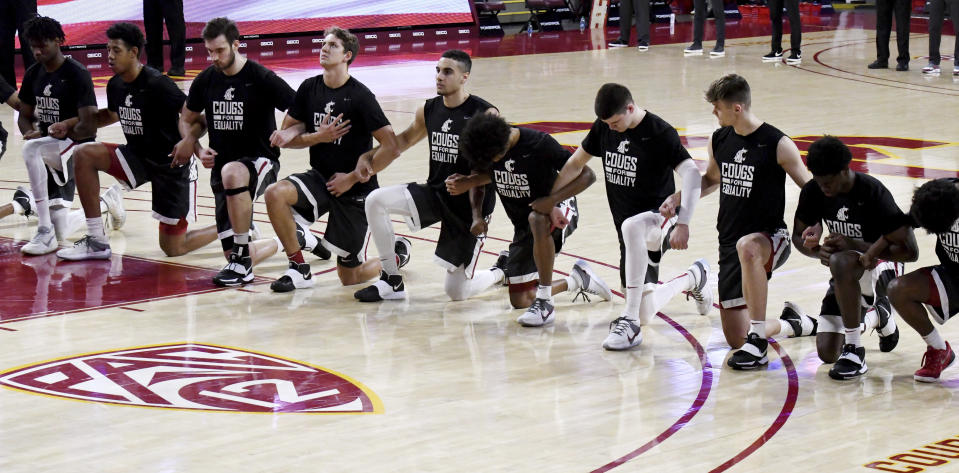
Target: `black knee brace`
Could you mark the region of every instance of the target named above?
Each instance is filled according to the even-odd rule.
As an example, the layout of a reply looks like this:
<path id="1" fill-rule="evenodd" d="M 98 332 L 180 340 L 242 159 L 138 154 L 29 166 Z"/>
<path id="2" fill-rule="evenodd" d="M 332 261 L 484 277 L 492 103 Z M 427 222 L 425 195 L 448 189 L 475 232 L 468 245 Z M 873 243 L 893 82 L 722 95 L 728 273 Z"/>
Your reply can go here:
<path id="1" fill-rule="evenodd" d="M 249 187 L 248 186 L 245 186 L 241 187 L 228 189 L 224 189 L 224 194 L 228 196 L 231 196 L 240 194 L 249 191 Z"/>

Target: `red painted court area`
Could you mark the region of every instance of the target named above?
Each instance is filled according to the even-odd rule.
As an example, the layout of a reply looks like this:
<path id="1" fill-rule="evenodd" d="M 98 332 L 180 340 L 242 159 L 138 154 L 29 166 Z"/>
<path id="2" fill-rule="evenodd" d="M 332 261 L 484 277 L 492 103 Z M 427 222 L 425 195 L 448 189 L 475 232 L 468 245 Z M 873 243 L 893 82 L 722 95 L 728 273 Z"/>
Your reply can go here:
<path id="1" fill-rule="evenodd" d="M 40 256 L 23 256 L 19 249 L 25 242 L 0 237 L 0 283 L 5 288 L 0 298 L 0 323 L 68 312 L 98 309 L 217 290 L 210 280 L 217 271 L 114 254 L 110 260 L 71 262 L 59 260 L 55 254 Z"/>

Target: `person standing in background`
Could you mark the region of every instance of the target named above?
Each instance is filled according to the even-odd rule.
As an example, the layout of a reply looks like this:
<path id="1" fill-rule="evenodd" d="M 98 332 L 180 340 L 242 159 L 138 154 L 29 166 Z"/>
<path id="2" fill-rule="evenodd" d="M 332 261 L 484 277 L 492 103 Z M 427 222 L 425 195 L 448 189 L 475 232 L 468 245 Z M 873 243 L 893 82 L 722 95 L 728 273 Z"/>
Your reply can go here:
<path id="1" fill-rule="evenodd" d="M 636 25 L 638 40 L 638 49 L 640 52 L 649 50 L 650 30 L 650 9 L 649 0 L 624 0 L 620 2 L 620 35 L 618 39 L 609 43 L 609 47 L 628 47 L 632 23 L 633 12 L 635 12 L 636 16 Z"/>
<path id="2" fill-rule="evenodd" d="M 911 4 L 910 0 L 877 0 L 877 33 L 876 40 L 877 60 L 867 66 L 870 69 L 883 69 L 888 68 L 888 61 L 890 53 L 889 46 L 892 26 L 893 14 L 895 14 L 896 34 L 898 53 L 896 71 L 907 71 L 910 57 L 909 50 L 910 15 Z M 935 13 L 931 13 L 930 26 L 930 44 L 932 44 Z M 941 26 L 942 8 L 939 8 L 940 20 L 937 24 Z M 939 4 L 943 5 L 943 0 L 939 0 Z M 931 11 L 935 11 L 935 7 L 931 7 Z M 935 4 L 935 0 L 931 3 Z"/>
<path id="3" fill-rule="evenodd" d="M 185 72 L 184 64 L 185 60 L 185 41 L 186 35 L 183 8 L 183 0 L 143 0 L 144 24 L 146 40 L 147 65 L 161 72 L 164 70 L 163 49 L 163 24 L 165 20 L 171 44 L 171 50 L 170 57 L 171 65 L 167 72 L 167 76 L 183 76 Z"/>
<path id="4" fill-rule="evenodd" d="M 26 21 L 37 16 L 37 0 L 0 0 L 0 76 L 15 89 L 17 84 L 14 65 L 15 49 L 15 35 L 19 32 L 20 46 L 23 59 L 24 71 L 36 62 L 24 36 L 24 25 Z"/>

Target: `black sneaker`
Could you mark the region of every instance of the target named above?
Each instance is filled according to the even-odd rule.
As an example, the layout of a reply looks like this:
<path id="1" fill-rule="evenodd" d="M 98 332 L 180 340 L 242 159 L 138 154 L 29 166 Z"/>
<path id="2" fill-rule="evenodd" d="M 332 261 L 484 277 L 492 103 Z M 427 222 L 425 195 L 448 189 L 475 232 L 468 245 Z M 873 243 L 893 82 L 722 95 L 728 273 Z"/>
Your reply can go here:
<path id="1" fill-rule="evenodd" d="M 300 246 L 301 250 L 305 250 L 321 259 L 326 260 L 330 259 L 332 255 L 329 249 L 322 245 L 321 240 L 311 233 L 309 228 L 305 228 L 298 224 L 296 224 L 296 234 L 298 243 Z"/>
<path id="2" fill-rule="evenodd" d="M 879 320 L 878 325 L 876 330 L 880 338 L 879 345 L 881 352 L 891 352 L 898 344 L 900 334 L 891 310 L 890 300 L 886 297 L 879 297 L 874 306 Z"/>
<path id="3" fill-rule="evenodd" d="M 620 39 L 615 40 L 609 43 L 608 44 L 609 47 L 616 48 L 628 47 L 629 45 L 627 41 L 624 41 Z"/>
<path id="4" fill-rule="evenodd" d="M 781 49 L 778 51 L 770 51 L 768 55 L 763 56 L 763 62 L 779 62 L 783 57 L 783 50 Z"/>
<path id="5" fill-rule="evenodd" d="M 754 333 L 750 333 L 747 337 L 744 345 L 731 356 L 727 363 L 729 367 L 738 370 L 750 370 L 760 368 L 768 364 L 767 352 L 768 342 L 767 340 Z"/>
<path id="6" fill-rule="evenodd" d="M 793 337 L 812 336 L 817 334 L 818 326 L 818 320 L 802 313 L 800 308 L 794 302 L 786 301 L 780 319 L 787 322 L 792 328 L 794 333 Z M 812 322 L 812 326 L 811 331 L 804 331 L 802 323 L 805 317 L 808 317 Z"/>
<path id="7" fill-rule="evenodd" d="M 877 60 L 867 65 L 868 70 L 869 69 L 888 69 L 888 61 L 883 61 Z"/>
<path id="8" fill-rule="evenodd" d="M 286 292 L 290 292 L 296 289 L 308 288 L 313 286 L 312 273 L 308 263 L 299 264 L 290 260 L 289 267 L 282 277 L 272 283 L 270 287 L 272 291 L 281 293 Z"/>
<path id="9" fill-rule="evenodd" d="M 796 50 L 792 50 L 791 54 L 786 60 L 786 64 L 791 65 L 797 65 L 801 64 L 802 57 L 801 55 L 801 51 Z"/>
<path id="10" fill-rule="evenodd" d="M 850 343 L 843 346 L 842 353 L 837 361 L 828 373 L 830 377 L 837 380 L 846 380 L 856 378 L 866 373 L 867 369 L 865 361 L 865 352 L 864 347 L 856 347 Z"/>
<path id="11" fill-rule="evenodd" d="M 242 285 L 253 281 L 254 275 L 252 272 L 252 261 L 250 255 L 242 256 L 235 250 L 230 254 L 228 262 L 224 267 L 213 279 L 214 284 L 220 287 L 233 287 Z"/>
<path id="12" fill-rule="evenodd" d="M 354 293 L 354 297 L 361 302 L 378 302 L 384 300 L 392 300 L 405 298 L 405 288 L 402 276 L 398 274 L 390 276 L 385 271 L 381 271 L 380 280 L 369 286 Z"/>
<path id="13" fill-rule="evenodd" d="M 31 193 L 30 190 L 22 186 L 18 186 L 13 196 L 13 200 L 19 204 L 23 210 L 22 214 L 25 218 L 35 214 L 35 202 Z"/>
<path id="14" fill-rule="evenodd" d="M 638 51 L 643 52 L 648 51 L 649 47 L 649 45 L 647 41 L 639 41 L 637 48 Z"/>
<path id="15" fill-rule="evenodd" d="M 0 125 L 0 158 L 4 155 L 7 148 L 8 133 L 3 127 L 1 122 Z"/>
<path id="16" fill-rule="evenodd" d="M 504 272 L 504 276 L 502 284 L 504 285 L 508 285 L 508 275 L 506 270 L 509 258 L 509 250 L 504 250 L 499 253 L 497 260 L 494 265 L 491 269 L 498 269 Z"/>
<path id="17" fill-rule="evenodd" d="M 397 267 L 402 268 L 410 262 L 411 248 L 411 244 L 410 239 L 400 236 L 396 238 L 394 251 L 397 257 Z"/>

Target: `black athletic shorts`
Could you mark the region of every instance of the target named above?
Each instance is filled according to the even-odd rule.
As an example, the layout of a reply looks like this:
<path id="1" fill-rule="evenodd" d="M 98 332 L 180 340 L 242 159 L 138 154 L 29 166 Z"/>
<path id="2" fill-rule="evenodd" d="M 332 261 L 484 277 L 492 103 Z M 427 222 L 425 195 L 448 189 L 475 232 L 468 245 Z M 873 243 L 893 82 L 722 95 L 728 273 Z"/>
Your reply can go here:
<path id="1" fill-rule="evenodd" d="M 294 219 L 308 227 L 323 215 L 330 213 L 322 242 L 324 246 L 337 256 L 338 265 L 345 267 L 356 267 L 365 262 L 370 238 L 365 211 L 365 203 L 366 195 L 356 195 L 348 197 L 335 197 L 328 192 L 326 179 L 317 171 L 312 169 L 306 172 L 293 174 L 284 179 L 292 183 L 297 191 L 297 202 L 293 207 Z"/>
<path id="2" fill-rule="evenodd" d="M 721 245 L 719 249 L 719 265 L 718 290 L 721 308 L 728 309 L 739 308 L 746 305 L 742 289 L 742 270 L 735 243 L 731 245 Z M 770 259 L 766 262 L 765 267 L 767 274 L 767 279 L 771 277 L 773 271 L 783 265 L 791 253 L 791 240 L 787 229 L 783 228 L 771 234 L 763 232 L 762 234 L 770 240 L 772 249 Z"/>
<path id="3" fill-rule="evenodd" d="M 196 197 L 197 165 L 194 159 L 187 165 L 171 168 L 169 164 L 160 164 L 135 154 L 128 146 L 109 143 L 102 143 L 110 150 L 111 162 L 109 173 L 129 189 L 134 189 L 152 181 L 152 204 L 153 218 L 167 225 L 177 225 L 181 219 L 193 219 L 195 215 Z"/>
<path id="4" fill-rule="evenodd" d="M 538 279 L 538 272 L 534 258 L 534 242 L 533 235 L 528 225 L 514 228 L 514 236 L 509 248 L 509 254 L 506 272 L 509 284 L 517 284 L 529 282 Z M 565 241 L 576 229 L 578 222 L 578 209 L 575 196 L 557 205 L 567 217 L 569 222 L 565 229 L 554 229 L 552 233 L 556 254 L 560 252 Z"/>
<path id="5" fill-rule="evenodd" d="M 253 201 L 263 194 L 268 186 L 276 181 L 280 166 L 278 161 L 263 157 L 256 158 L 242 158 L 236 161 L 246 166 L 250 175 L 250 180 L 248 184 L 248 190 Z M 224 250 L 230 250 L 233 246 L 233 232 L 227 207 L 227 196 L 224 192 L 222 181 L 219 176 L 214 175 L 211 179 L 211 186 L 215 201 L 215 217 L 219 239 Z"/>

